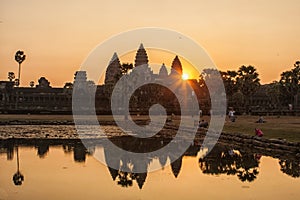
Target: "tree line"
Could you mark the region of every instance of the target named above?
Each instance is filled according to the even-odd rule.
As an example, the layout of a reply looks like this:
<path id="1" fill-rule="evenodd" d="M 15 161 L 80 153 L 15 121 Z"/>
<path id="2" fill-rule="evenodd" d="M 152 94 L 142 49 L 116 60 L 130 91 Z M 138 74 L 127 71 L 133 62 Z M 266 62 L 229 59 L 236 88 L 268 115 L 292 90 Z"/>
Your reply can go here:
<path id="1" fill-rule="evenodd" d="M 259 74 L 254 66 L 250 65 L 248 66 L 242 65 L 236 72 L 235 70 L 219 71 L 215 69 L 204 69 L 200 76 L 199 81 L 200 86 L 204 92 L 210 93 L 220 92 L 220 86 L 216 80 L 221 78 L 223 82 L 226 93 L 228 105 L 238 107 L 244 107 L 245 112 L 247 113 L 251 111 L 251 103 L 259 89 L 262 89 L 262 86 L 260 82 Z M 274 81 L 270 84 L 266 84 L 265 90 L 265 94 L 273 106 L 274 109 L 280 109 L 289 105 L 285 104 L 289 104 L 296 108 L 298 107 L 298 98 L 300 91 L 300 61 L 296 61 L 293 67 L 289 70 L 285 71 L 281 73 L 279 81 Z M 207 84 L 215 81 L 216 82 L 213 88 L 213 91 L 208 91 Z"/>
<path id="2" fill-rule="evenodd" d="M 259 74 L 254 66 L 250 65 L 247 66 L 243 65 L 236 71 L 235 70 L 219 71 L 215 69 L 204 69 L 201 74 L 198 81 L 202 93 L 209 97 L 214 93 L 219 93 L 222 88 L 220 81 L 215 81 L 220 79 L 220 75 L 223 82 L 227 98 L 228 106 L 243 107 L 245 112 L 247 113 L 251 112 L 251 106 L 253 106 L 253 100 L 258 90 L 262 89 L 262 86 L 260 82 Z M 268 98 L 272 109 L 281 109 L 289 104 L 291 108 L 293 107 L 298 109 L 298 101 L 300 90 L 300 61 L 296 61 L 294 65 L 291 69 L 281 73 L 279 81 L 274 81 L 270 84 L 265 85 L 265 94 Z M 13 84 L 18 87 L 20 84 L 20 77 L 21 63 L 25 60 L 25 56 L 24 52 L 20 50 L 16 52 L 15 59 L 19 66 L 18 78 L 16 78 L 14 72 L 8 72 L 8 79 L 16 84 Z M 120 68 L 121 72 L 120 76 L 127 74 L 129 71 L 133 69 L 133 64 L 129 63 L 123 63 Z M 209 92 L 208 89 L 207 84 L 212 84 L 213 86 Z M 29 86 L 34 87 L 34 81 L 31 81 Z"/>

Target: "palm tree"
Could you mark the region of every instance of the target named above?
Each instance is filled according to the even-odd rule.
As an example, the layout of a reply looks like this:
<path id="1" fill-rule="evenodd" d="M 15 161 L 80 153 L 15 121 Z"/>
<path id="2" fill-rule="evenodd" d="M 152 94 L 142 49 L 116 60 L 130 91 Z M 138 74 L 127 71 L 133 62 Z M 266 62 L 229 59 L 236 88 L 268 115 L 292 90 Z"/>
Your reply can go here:
<path id="1" fill-rule="evenodd" d="M 33 88 L 34 86 L 34 81 L 30 81 L 30 87 Z"/>
<path id="2" fill-rule="evenodd" d="M 15 80 L 15 83 L 18 88 L 20 84 L 20 79 L 21 67 L 21 63 L 25 60 L 26 56 L 23 51 L 19 50 L 18 50 L 15 55 L 15 59 L 17 63 L 18 61 L 19 66 L 18 75 L 18 79 Z M 16 98 L 17 96 L 16 101 L 16 106 L 15 104 L 16 109 L 18 109 L 19 93 L 17 90 L 16 95 L 17 93 Z"/>
<path id="3" fill-rule="evenodd" d="M 220 71 L 221 77 L 222 77 L 225 89 L 227 98 L 227 101 L 230 106 L 232 106 L 235 104 L 232 102 L 233 96 L 238 90 L 237 83 L 237 77 L 238 73 L 236 71 L 232 71 L 228 70 L 229 71 Z"/>
<path id="4" fill-rule="evenodd" d="M 229 70 L 225 72 L 220 71 L 221 76 L 223 80 L 226 92 L 226 94 L 229 98 L 230 97 L 238 90 L 236 82 L 237 76 L 238 75 L 236 71 L 231 71 Z"/>
<path id="5" fill-rule="evenodd" d="M 66 84 L 65 82 L 64 89 L 73 89 L 73 83 L 69 82 L 67 82 Z"/>
<path id="6" fill-rule="evenodd" d="M 297 160 L 280 160 L 279 163 L 281 168 L 280 170 L 284 173 L 294 178 L 296 178 L 300 177 L 300 162 Z"/>
<path id="7" fill-rule="evenodd" d="M 11 83 L 15 78 L 15 76 L 14 72 L 8 72 L 8 78 Z"/>
<path id="8" fill-rule="evenodd" d="M 20 79 L 21 67 L 21 63 L 25 60 L 26 56 L 23 51 L 19 50 L 18 50 L 15 55 L 15 59 L 17 63 L 18 61 L 19 66 L 18 75 L 18 82 L 16 84 L 18 87 L 20 84 Z"/>
<path id="9" fill-rule="evenodd" d="M 202 83 L 204 79 L 204 84 L 209 87 L 209 92 L 211 97 L 212 96 L 216 94 L 218 94 L 223 90 L 219 90 L 222 88 L 221 85 L 224 84 L 221 80 L 220 82 L 220 77 L 221 73 L 218 70 L 210 68 L 204 68 L 200 76 L 200 77 Z"/>
<path id="10" fill-rule="evenodd" d="M 252 99 L 252 96 L 256 91 L 260 85 L 260 82 L 259 75 L 256 71 L 256 68 L 250 65 L 248 66 L 244 66 L 244 65 L 240 67 L 238 71 L 237 83 L 239 87 L 245 98 L 244 97 L 246 112 L 248 113 L 250 103 Z"/>
<path id="11" fill-rule="evenodd" d="M 123 91 L 124 91 L 123 102 L 124 100 L 124 105 L 126 105 L 125 101 L 127 100 L 128 85 L 127 76 L 126 76 L 129 71 L 129 70 L 133 69 L 133 64 L 131 63 L 123 63 L 121 66 L 121 71 L 122 75 L 126 75 L 124 77 L 125 83 Z M 128 118 L 128 112 L 129 112 L 127 107 L 125 108 L 124 109 L 124 119 L 127 120 Z M 121 77 L 114 77 L 118 79 Z"/>
<path id="12" fill-rule="evenodd" d="M 297 107 L 298 99 L 298 94 L 300 90 L 300 61 L 296 61 L 295 65 L 294 63 L 294 67 L 292 70 L 283 72 L 281 75 L 280 84 L 284 87 L 286 92 L 289 97 L 290 95 L 291 100 L 294 100 L 294 106 Z"/>
<path id="13" fill-rule="evenodd" d="M 18 186 L 22 185 L 23 181 L 24 181 L 24 177 L 21 173 L 19 169 L 19 159 L 18 146 L 16 147 L 17 159 L 17 171 L 13 176 L 13 181 L 16 186 Z"/>
<path id="14" fill-rule="evenodd" d="M 131 175 L 130 175 L 131 173 L 119 171 L 118 173 L 118 177 L 119 181 L 118 179 L 117 184 L 123 186 L 121 187 L 125 187 L 132 186 L 133 185 L 133 181 L 132 181 L 133 179 Z"/>
<path id="15" fill-rule="evenodd" d="M 121 71 L 123 75 L 128 73 L 129 70 L 133 69 L 133 64 L 131 63 L 123 63 L 121 66 Z"/>
<path id="16" fill-rule="evenodd" d="M 276 110 L 280 111 L 280 115 L 281 113 L 281 105 L 282 107 L 281 100 L 285 97 L 282 92 L 282 85 L 277 81 L 273 81 L 271 84 L 270 83 L 266 89 L 266 93 L 269 97 L 271 101 L 272 104 Z"/>

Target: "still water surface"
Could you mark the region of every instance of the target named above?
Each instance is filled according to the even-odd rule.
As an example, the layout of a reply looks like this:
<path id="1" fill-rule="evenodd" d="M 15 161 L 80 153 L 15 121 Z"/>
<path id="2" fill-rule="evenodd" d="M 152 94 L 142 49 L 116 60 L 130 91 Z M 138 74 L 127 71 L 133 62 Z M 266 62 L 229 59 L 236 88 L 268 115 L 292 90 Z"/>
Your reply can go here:
<path id="1" fill-rule="evenodd" d="M 0 199 L 18 200 L 47 199 L 118 199 L 205 199 L 300 199 L 300 167 L 299 160 L 284 160 L 253 153 L 249 153 L 240 149 L 231 149 L 223 145 L 219 145 L 207 156 L 203 157 L 203 152 L 198 145 L 190 147 L 185 154 L 171 165 L 168 165 L 168 158 L 163 159 L 151 158 L 148 165 L 163 165 L 163 169 L 154 172 L 137 174 L 133 173 L 125 173 L 120 170 L 111 169 L 96 160 L 92 155 L 97 153 L 105 155 L 105 149 L 100 145 L 88 150 L 79 142 L 48 142 L 43 140 L 36 142 L 8 142 L 0 144 Z M 19 171 L 24 180 L 16 183 L 13 181 L 13 176 Z"/>

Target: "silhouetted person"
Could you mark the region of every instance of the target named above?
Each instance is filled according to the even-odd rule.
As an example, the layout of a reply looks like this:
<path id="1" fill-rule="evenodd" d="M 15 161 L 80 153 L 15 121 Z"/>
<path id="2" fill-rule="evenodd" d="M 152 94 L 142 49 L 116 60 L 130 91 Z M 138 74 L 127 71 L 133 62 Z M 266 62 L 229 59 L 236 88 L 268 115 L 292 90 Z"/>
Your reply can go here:
<path id="1" fill-rule="evenodd" d="M 236 118 L 234 114 L 235 114 L 235 111 L 234 110 L 230 110 L 228 115 L 231 122 L 235 122 Z"/>
<path id="2" fill-rule="evenodd" d="M 208 122 L 207 122 L 202 119 L 203 120 L 199 121 L 199 128 L 207 128 L 208 126 Z"/>
<path id="3" fill-rule="evenodd" d="M 266 121 L 265 122 L 262 116 L 259 116 L 259 119 L 255 122 L 258 123 L 265 123 Z"/>

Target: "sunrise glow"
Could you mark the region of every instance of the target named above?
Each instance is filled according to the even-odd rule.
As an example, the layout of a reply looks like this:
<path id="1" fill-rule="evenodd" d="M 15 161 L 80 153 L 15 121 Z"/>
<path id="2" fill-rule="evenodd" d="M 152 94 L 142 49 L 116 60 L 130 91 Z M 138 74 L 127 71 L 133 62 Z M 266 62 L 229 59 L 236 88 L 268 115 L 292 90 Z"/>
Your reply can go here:
<path id="1" fill-rule="evenodd" d="M 189 75 L 187 74 L 182 74 L 182 78 L 183 80 L 187 80 L 189 77 Z"/>

